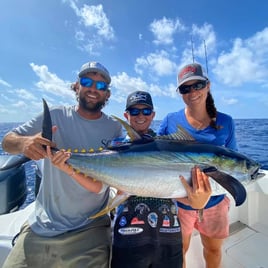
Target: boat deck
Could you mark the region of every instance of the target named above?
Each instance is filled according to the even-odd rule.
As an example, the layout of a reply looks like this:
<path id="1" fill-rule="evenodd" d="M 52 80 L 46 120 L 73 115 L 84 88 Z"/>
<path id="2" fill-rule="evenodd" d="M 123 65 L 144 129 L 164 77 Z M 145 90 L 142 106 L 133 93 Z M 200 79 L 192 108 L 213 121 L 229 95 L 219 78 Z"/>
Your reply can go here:
<path id="1" fill-rule="evenodd" d="M 230 236 L 225 241 L 223 247 L 223 257 L 222 268 L 268 268 L 268 258 L 267 254 L 268 240 L 268 225 L 257 223 L 250 227 L 238 221 L 230 224 Z M 202 254 L 202 249 L 200 237 L 198 232 L 194 232 L 191 242 L 190 248 L 187 254 L 187 268 L 206 268 Z M 0 253 L 0 268 L 3 260 L 8 253 L 11 247 L 12 236 L 8 237 L 5 237 L 5 241 L 0 241 L 1 252 Z M 16 227 L 15 225 L 16 232 L 27 216 L 27 215 L 31 210 L 31 206 L 28 206 L 23 216 L 18 220 L 16 217 Z M 21 212 L 17 212 L 17 214 L 21 214 Z M 3 225 L 7 227 L 9 225 Z"/>
<path id="2" fill-rule="evenodd" d="M 267 254 L 268 238 L 268 226 L 258 223 L 251 227 L 248 226 L 239 222 L 235 222 L 230 227 L 230 236 L 225 240 L 222 251 L 223 253 L 222 268 L 268 268 L 268 258 Z M 191 242 L 190 248 L 186 258 L 187 267 L 194 268 L 205 268 L 205 263 L 202 254 L 202 249 L 200 237 L 198 233 L 194 233 Z"/>

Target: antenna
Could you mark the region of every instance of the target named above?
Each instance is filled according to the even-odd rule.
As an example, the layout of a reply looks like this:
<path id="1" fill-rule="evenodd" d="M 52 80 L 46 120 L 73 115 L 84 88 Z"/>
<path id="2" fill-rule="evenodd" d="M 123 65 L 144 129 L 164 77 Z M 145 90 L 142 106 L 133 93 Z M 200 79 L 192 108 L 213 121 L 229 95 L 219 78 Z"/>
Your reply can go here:
<path id="1" fill-rule="evenodd" d="M 208 74 L 208 69 L 207 56 L 206 43 L 204 39 L 204 44 L 205 56 L 206 64 L 207 76 Z"/>
<path id="2" fill-rule="evenodd" d="M 192 56 L 193 64 L 195 60 L 194 57 L 194 53 L 193 44 L 192 35 L 191 38 L 191 44 L 192 52 Z"/>

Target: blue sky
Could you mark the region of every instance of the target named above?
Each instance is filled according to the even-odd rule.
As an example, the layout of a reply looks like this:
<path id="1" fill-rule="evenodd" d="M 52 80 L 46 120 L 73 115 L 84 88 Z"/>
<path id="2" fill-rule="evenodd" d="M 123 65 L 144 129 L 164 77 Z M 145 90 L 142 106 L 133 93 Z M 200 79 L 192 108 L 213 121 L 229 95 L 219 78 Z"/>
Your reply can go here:
<path id="1" fill-rule="evenodd" d="M 177 72 L 182 65 L 196 61 L 207 67 L 211 83 L 211 90 L 218 110 L 229 114 L 236 118 L 268 118 L 268 22 L 267 18 L 268 2 L 263 0 L 256 1 L 228 0 L 199 0 L 191 1 L 169 0 L 164 1 L 146 0 L 106 0 L 102 1 L 62 0 L 9 0 L 0 2 L 0 33 L 1 37 L 0 48 L 0 122 L 23 122 L 42 111 L 42 98 L 46 99 L 50 105 L 75 104 L 76 100 L 70 89 L 70 83 L 76 80 L 78 71 L 83 63 L 93 60 L 101 62 L 108 68 L 112 77 L 112 95 L 104 112 L 122 117 L 127 95 L 134 90 L 145 90 L 150 92 L 153 98 L 156 112 L 156 119 L 161 119 L 169 112 L 175 111 L 184 107 L 181 97 L 176 93 L 177 81 Z"/>

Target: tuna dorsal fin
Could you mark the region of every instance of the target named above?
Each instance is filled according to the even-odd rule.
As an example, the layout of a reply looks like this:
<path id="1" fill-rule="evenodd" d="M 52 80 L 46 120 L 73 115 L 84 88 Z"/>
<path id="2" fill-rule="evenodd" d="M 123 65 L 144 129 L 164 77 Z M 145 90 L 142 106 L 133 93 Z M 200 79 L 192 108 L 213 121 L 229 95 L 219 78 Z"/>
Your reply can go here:
<path id="1" fill-rule="evenodd" d="M 230 193 L 234 199 L 237 207 L 243 204 L 246 199 L 247 194 L 245 189 L 242 183 L 236 179 L 228 174 L 225 173 L 218 170 L 214 167 L 203 168 L 203 172 L 212 178 Z"/>
<path id="2" fill-rule="evenodd" d="M 134 141 L 141 140 L 142 138 L 127 122 L 123 120 L 118 117 L 114 116 L 111 116 L 121 123 L 126 130 L 128 135 L 129 136 L 131 141 L 133 142 Z"/>
<path id="3" fill-rule="evenodd" d="M 174 140 L 185 141 L 195 141 L 195 140 L 184 128 L 179 125 L 177 127 L 177 132 L 171 134 L 160 136 L 155 137 L 158 139 L 160 139 Z"/>

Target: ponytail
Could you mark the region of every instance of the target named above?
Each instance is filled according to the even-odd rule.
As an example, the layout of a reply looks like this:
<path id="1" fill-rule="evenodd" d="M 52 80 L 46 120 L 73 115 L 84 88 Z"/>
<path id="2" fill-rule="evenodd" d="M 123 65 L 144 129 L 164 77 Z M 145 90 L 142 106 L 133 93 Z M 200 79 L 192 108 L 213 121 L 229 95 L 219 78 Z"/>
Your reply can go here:
<path id="1" fill-rule="evenodd" d="M 206 101 L 206 109 L 208 114 L 211 119 L 210 124 L 211 127 L 217 130 L 223 129 L 222 128 L 222 126 L 218 125 L 216 125 L 217 110 L 214 103 L 214 100 L 210 91 L 208 91 L 208 93 Z"/>

